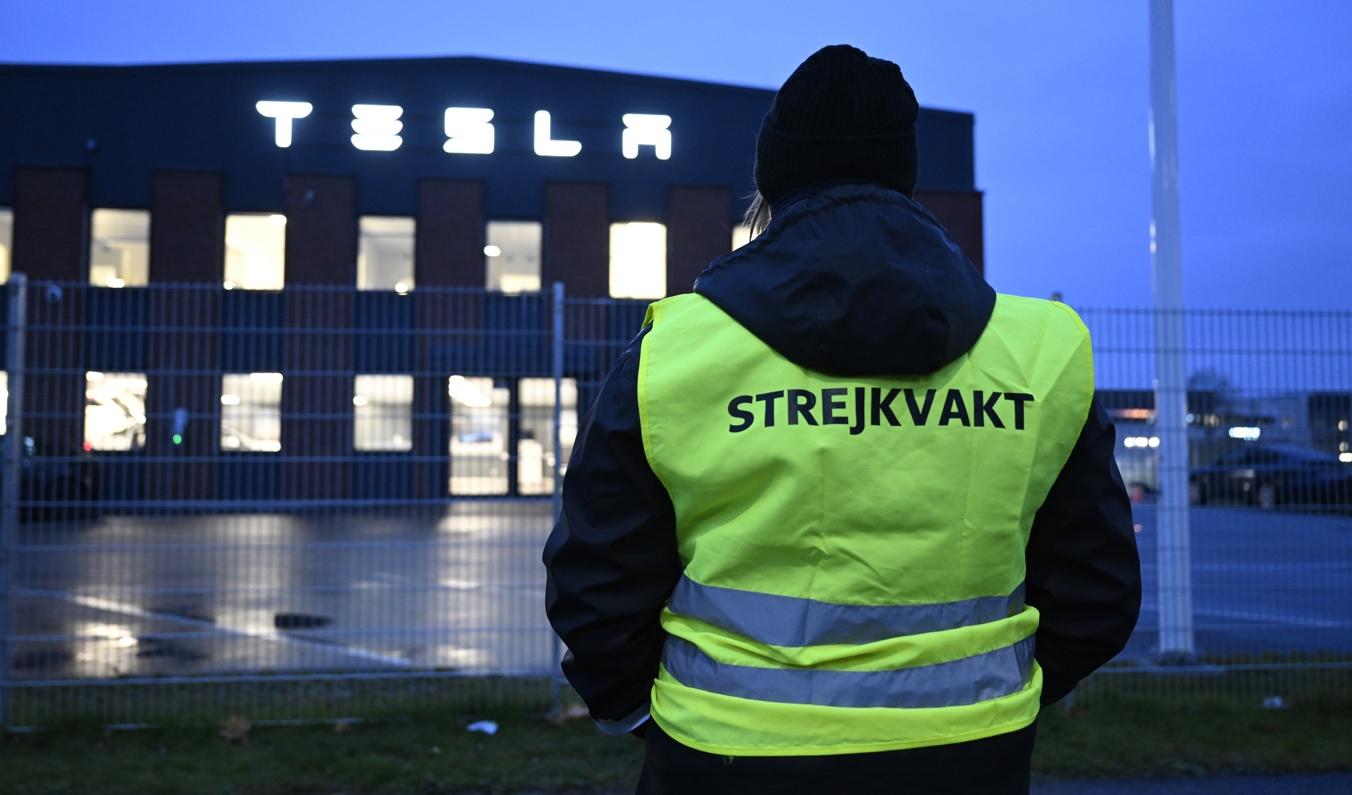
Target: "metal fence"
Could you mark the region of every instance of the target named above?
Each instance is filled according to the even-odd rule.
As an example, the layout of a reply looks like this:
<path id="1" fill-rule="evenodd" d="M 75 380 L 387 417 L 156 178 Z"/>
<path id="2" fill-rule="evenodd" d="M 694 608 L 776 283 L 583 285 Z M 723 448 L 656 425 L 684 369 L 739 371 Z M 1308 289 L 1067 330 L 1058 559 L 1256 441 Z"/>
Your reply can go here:
<path id="1" fill-rule="evenodd" d="M 451 698 L 467 704 L 541 703 L 550 697 L 560 650 L 543 616 L 541 553 L 579 416 L 642 321 L 644 301 L 565 298 L 562 289 L 511 296 L 472 289 L 422 288 L 402 293 L 294 286 L 273 293 L 194 285 L 106 288 L 12 278 L 4 305 L 6 418 L 0 544 L 0 723 L 24 727 L 77 714 L 128 725 L 231 711 L 267 720 L 351 717 Z M 1352 525 L 1347 484 L 1352 481 L 1352 313 L 1187 312 L 1187 388 L 1188 500 L 1168 508 L 1158 464 L 1163 429 L 1154 427 L 1155 314 L 1149 311 L 1082 310 L 1096 340 L 1099 394 L 1119 422 L 1119 462 L 1133 495 L 1148 594 L 1140 628 L 1110 676 L 1260 672 L 1264 689 L 1315 670 L 1343 676 L 1352 660 Z M 1183 528 L 1186 544 L 1158 544 L 1161 516 Z M 1162 659 L 1193 664 L 1164 669 Z"/>

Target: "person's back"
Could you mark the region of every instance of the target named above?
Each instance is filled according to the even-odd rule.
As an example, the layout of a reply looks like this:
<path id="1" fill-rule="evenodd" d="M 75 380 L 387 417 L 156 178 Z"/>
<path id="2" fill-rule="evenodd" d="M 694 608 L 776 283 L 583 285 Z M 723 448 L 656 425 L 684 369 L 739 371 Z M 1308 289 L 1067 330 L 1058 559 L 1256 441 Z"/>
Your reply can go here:
<path id="1" fill-rule="evenodd" d="M 642 791 L 778 789 L 876 791 L 1023 791 L 1037 710 L 1122 647 L 1139 608 L 1139 574 L 1125 494 L 1112 461 L 1112 433 L 1094 396 L 1088 331 L 1064 304 L 996 295 L 930 214 L 908 197 L 914 182 L 914 100 L 895 66 L 839 46 L 815 54 L 784 86 L 762 129 L 755 176 L 774 213 L 767 230 L 745 247 L 710 264 L 690 293 L 654 304 L 639 338 L 617 365 L 579 438 L 565 483 L 565 513 L 547 548 L 550 617 L 572 652 L 564 668 L 604 728 L 627 732 L 652 713 Z"/>

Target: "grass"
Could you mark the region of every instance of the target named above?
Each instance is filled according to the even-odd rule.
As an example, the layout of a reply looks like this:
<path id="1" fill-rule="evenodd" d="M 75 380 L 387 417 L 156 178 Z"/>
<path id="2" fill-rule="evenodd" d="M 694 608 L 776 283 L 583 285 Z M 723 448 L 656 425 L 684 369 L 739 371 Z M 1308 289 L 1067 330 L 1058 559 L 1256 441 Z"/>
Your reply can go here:
<path id="1" fill-rule="evenodd" d="M 292 795 L 303 793 L 423 793 L 545 791 L 586 791 L 633 787 L 642 745 L 632 738 L 603 739 L 589 724 L 580 720 L 557 726 L 522 710 L 501 714 L 430 712 L 401 719 L 366 723 L 252 728 L 241 744 L 222 738 L 220 728 L 177 728 L 108 732 L 85 726 L 69 726 L 40 733 L 9 735 L 4 741 L 0 793 L 172 793 Z M 492 736 L 466 731 L 468 722 L 487 718 L 497 720 L 500 732 Z"/>
<path id="2" fill-rule="evenodd" d="M 1067 712 L 1056 707 L 1045 711 L 1040 720 L 1034 763 L 1035 773 L 1065 777 L 1177 776 L 1210 773 L 1271 773 L 1352 770 L 1352 693 L 1344 692 L 1294 702 L 1283 709 L 1261 709 L 1257 703 L 1214 697 L 1190 703 L 1135 696 L 1103 699 L 1088 709 Z"/>
<path id="3" fill-rule="evenodd" d="M 293 726 L 246 726 L 219 718 L 217 725 L 167 726 L 137 731 L 109 731 L 87 721 L 49 726 L 42 731 L 0 737 L 0 793 L 175 793 L 283 795 L 498 792 L 586 792 L 631 791 L 641 762 L 641 743 L 629 737 L 603 738 L 583 719 L 555 725 L 530 706 L 466 709 L 463 703 L 424 702 L 415 709 L 400 705 L 399 715 L 358 723 L 342 722 Z M 1251 696 L 1147 697 L 1130 691 L 1097 693 L 1091 703 L 1073 710 L 1047 709 L 1041 719 L 1034 768 L 1038 775 L 1098 777 L 1194 775 L 1212 772 L 1304 772 L 1352 769 L 1352 690 L 1341 687 L 1290 699 L 1283 709 L 1262 709 Z M 492 736 L 465 731 L 470 721 L 497 720 L 501 730 Z"/>

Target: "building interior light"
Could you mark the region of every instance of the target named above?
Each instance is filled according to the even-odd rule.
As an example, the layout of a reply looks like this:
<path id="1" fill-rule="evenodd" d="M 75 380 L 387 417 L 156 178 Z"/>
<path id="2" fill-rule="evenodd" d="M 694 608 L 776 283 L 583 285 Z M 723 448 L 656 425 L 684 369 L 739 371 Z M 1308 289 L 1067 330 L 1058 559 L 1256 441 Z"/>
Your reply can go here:
<path id="1" fill-rule="evenodd" d="M 448 395 L 454 402 L 467 407 L 480 408 L 492 407 L 492 398 L 482 390 L 477 383 L 457 374 L 449 377 L 448 382 Z"/>
<path id="2" fill-rule="evenodd" d="M 363 395 L 355 395 L 352 400 L 353 405 L 356 407 L 363 407 L 367 405 L 368 399 Z"/>
<path id="3" fill-rule="evenodd" d="M 224 289 L 275 290 L 283 287 L 287 216 L 280 213 L 232 213 L 227 215 L 225 230 L 226 255 L 223 282 Z"/>
<path id="4" fill-rule="evenodd" d="M 235 406 L 240 404 L 241 400 L 240 395 L 230 394 L 222 394 L 220 401 L 223 406 Z"/>
<path id="5" fill-rule="evenodd" d="M 1160 444 L 1160 440 L 1158 436 L 1129 436 L 1123 438 L 1123 446 L 1129 448 L 1158 448 Z"/>
<path id="6" fill-rule="evenodd" d="M 666 225 L 654 222 L 620 222 L 611 224 L 609 285 L 611 297 L 649 299 L 662 297 L 666 290 Z"/>
<path id="7" fill-rule="evenodd" d="M 501 256 L 502 252 L 500 247 L 496 245 L 490 244 L 484 247 L 483 251 L 486 256 L 491 257 L 496 257 Z"/>
<path id="8" fill-rule="evenodd" d="M 1252 426 L 1234 426 L 1227 431 L 1230 438 L 1248 441 L 1254 441 L 1260 438 L 1261 434 L 1261 428 Z"/>
<path id="9" fill-rule="evenodd" d="M 1339 454 L 1339 461 L 1345 463 L 1352 463 L 1352 452 L 1344 452 Z"/>
<path id="10" fill-rule="evenodd" d="M 410 289 L 407 283 L 403 281 L 399 281 L 395 283 L 394 288 L 395 292 L 401 295 L 406 295 Z"/>

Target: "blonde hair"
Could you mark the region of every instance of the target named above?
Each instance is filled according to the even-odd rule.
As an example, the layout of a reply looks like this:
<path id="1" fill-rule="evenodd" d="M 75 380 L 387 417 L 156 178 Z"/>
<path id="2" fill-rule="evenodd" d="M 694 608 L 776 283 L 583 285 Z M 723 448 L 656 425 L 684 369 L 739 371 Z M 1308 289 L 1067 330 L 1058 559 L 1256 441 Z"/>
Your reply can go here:
<path id="1" fill-rule="evenodd" d="M 754 238 L 764 231 L 770 221 L 770 203 L 765 200 L 761 193 L 757 190 L 750 194 L 750 202 L 743 216 L 742 223 L 749 228 L 750 237 Z"/>

